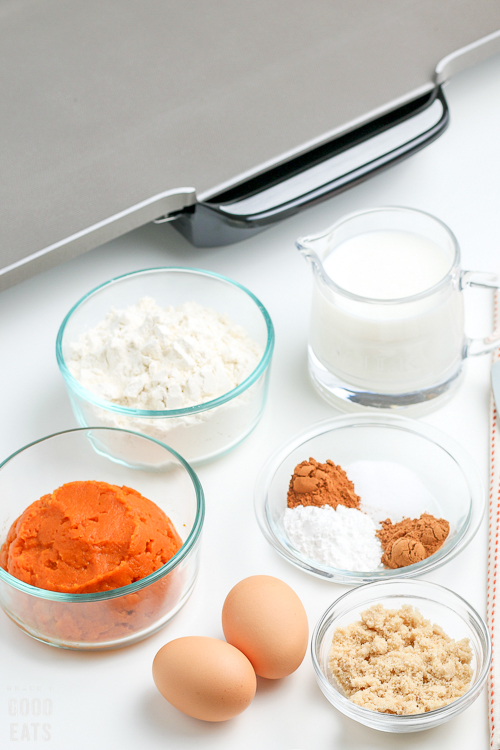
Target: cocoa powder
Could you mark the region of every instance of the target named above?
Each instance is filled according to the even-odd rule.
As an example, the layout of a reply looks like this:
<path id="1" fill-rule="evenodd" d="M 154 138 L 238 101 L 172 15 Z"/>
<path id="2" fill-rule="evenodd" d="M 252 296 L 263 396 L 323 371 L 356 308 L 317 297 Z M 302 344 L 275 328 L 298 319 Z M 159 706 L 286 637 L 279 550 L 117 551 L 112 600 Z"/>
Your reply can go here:
<path id="1" fill-rule="evenodd" d="M 408 566 L 427 558 L 441 548 L 449 533 L 449 522 L 443 519 L 437 519 L 431 515 L 424 513 L 417 519 L 404 518 L 401 522 L 393 524 L 389 518 L 382 522 L 382 528 L 376 532 L 384 551 L 381 561 L 386 567 L 394 569 Z"/>
<path id="2" fill-rule="evenodd" d="M 289 508 L 294 508 L 299 505 L 308 506 L 319 506 L 328 505 L 336 509 L 339 504 L 349 508 L 359 508 L 360 497 L 354 491 L 354 485 L 348 478 L 344 470 L 330 460 L 325 463 L 320 463 L 311 457 L 308 461 L 304 461 L 296 466 L 290 482 L 287 497 L 287 504 Z"/>

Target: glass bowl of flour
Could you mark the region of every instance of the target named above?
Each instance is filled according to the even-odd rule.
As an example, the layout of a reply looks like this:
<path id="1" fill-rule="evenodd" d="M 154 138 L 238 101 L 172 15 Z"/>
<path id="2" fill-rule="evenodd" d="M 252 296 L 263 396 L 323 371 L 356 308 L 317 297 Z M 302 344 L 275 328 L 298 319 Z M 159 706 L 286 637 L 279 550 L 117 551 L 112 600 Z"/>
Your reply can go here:
<path id="1" fill-rule="evenodd" d="M 259 421 L 266 401 L 270 367 L 274 343 L 274 330 L 269 314 L 261 303 L 249 290 L 228 278 L 203 270 L 184 268 L 154 268 L 127 274 L 106 282 L 85 295 L 67 314 L 59 330 L 56 343 L 57 362 L 64 379 L 76 418 L 80 426 L 102 426 L 131 430 L 156 439 L 170 446 L 192 464 L 207 461 L 226 453 L 246 438 Z M 108 450 L 112 457 L 129 465 L 144 465 L 144 460 L 132 452 L 117 456 L 114 445 Z"/>
<path id="2" fill-rule="evenodd" d="M 317 577 L 352 586 L 374 581 L 417 577 L 449 561 L 464 549 L 478 530 L 485 508 L 485 493 L 477 467 L 466 451 L 450 437 L 433 426 L 398 416 L 366 413 L 335 418 L 316 423 L 279 448 L 267 461 L 256 483 L 255 506 L 258 523 L 266 539 L 280 555 L 297 567 Z M 392 569 L 382 563 L 383 548 L 377 535 L 387 518 L 395 525 L 406 519 L 419 519 L 424 513 L 449 522 L 449 531 L 441 547 L 424 559 Z M 309 475 L 310 458 L 323 470 L 332 462 L 344 472 L 360 502 L 357 508 L 339 505 L 334 509 L 327 505 L 316 507 L 304 505 L 288 508 L 287 496 L 297 472 Z"/>

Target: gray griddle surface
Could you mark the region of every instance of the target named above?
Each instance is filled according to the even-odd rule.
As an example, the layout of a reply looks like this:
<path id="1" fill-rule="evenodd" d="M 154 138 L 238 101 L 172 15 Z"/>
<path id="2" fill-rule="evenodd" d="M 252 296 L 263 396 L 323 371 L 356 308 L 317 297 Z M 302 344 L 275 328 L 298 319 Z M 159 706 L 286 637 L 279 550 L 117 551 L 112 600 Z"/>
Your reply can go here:
<path id="1" fill-rule="evenodd" d="M 436 64 L 447 54 L 500 28 L 500 3 L 479 0 L 267 0 L 22 0 L 0 1 L 1 154 L 0 269 L 5 267 L 163 191 L 188 186 L 206 194 L 267 162 L 274 162 L 345 129 L 360 120 L 432 88 Z"/>

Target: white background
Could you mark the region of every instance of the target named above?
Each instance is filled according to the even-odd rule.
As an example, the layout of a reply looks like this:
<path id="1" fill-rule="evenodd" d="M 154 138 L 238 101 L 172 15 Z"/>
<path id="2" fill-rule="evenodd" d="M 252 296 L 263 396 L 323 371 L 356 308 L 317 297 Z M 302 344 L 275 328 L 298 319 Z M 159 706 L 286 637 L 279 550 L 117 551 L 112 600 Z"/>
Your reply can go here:
<path id="1" fill-rule="evenodd" d="M 192 634 L 222 637 L 220 614 L 225 595 L 236 582 L 248 575 L 264 573 L 280 577 L 295 589 L 306 607 L 311 629 L 327 606 L 347 589 L 308 576 L 283 561 L 268 545 L 258 529 L 253 512 L 253 489 L 256 476 L 269 453 L 292 435 L 316 421 L 338 414 L 311 389 L 306 368 L 306 347 L 311 279 L 305 262 L 293 245 L 297 236 L 322 230 L 348 212 L 378 205 L 405 205 L 431 212 L 448 224 L 460 242 L 465 269 L 500 271 L 500 60 L 499 56 L 456 77 L 445 89 L 451 112 L 451 125 L 445 134 L 419 154 L 362 185 L 240 244 L 218 249 L 195 249 L 170 226 L 147 226 L 0 294 L 0 455 L 2 459 L 31 440 L 76 425 L 54 355 L 56 332 L 66 312 L 84 293 L 109 278 L 137 269 L 165 265 L 183 265 L 204 268 L 227 275 L 250 288 L 269 310 L 277 332 L 268 403 L 262 421 L 245 443 L 227 456 L 197 470 L 206 493 L 207 509 L 199 581 L 185 608 L 160 633 L 133 647 L 106 653 L 77 653 L 55 649 L 28 638 L 0 611 L 0 749 L 41 745 L 55 750 L 199 748 L 205 750 L 373 750 L 377 748 L 476 749 L 488 747 L 486 692 L 460 717 L 436 729 L 413 735 L 387 735 L 370 730 L 344 717 L 329 705 L 317 687 L 309 654 L 297 672 L 280 682 L 260 680 L 255 701 L 244 714 L 229 722 L 212 725 L 183 716 L 162 699 L 151 680 L 151 664 L 156 651 L 169 639 Z M 425 419 L 455 437 L 474 456 L 487 485 L 489 444 L 489 356 L 468 361 L 465 382 L 453 401 Z M 456 559 L 426 578 L 450 587 L 485 615 L 486 587 L 487 525 L 486 518 L 473 543 Z M 492 303 L 490 292 L 466 291 L 468 335 L 485 335 L 491 329 Z M 8 709 L 31 697 L 49 698 L 54 709 L 50 716 L 11 716 Z M 44 733 L 34 728 L 36 722 L 51 725 Z M 22 740 L 22 723 L 29 725 Z"/>

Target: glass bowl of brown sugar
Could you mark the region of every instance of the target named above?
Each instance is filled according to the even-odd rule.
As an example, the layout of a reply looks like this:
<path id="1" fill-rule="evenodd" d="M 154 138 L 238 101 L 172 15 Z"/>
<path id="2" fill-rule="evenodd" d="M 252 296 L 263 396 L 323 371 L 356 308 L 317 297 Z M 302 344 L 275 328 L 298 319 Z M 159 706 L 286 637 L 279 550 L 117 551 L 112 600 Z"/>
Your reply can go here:
<path id="1" fill-rule="evenodd" d="M 256 482 L 255 507 L 258 523 L 266 539 L 281 556 L 297 567 L 317 577 L 348 585 L 419 576 L 448 562 L 465 548 L 477 532 L 485 510 L 485 491 L 475 462 L 457 442 L 435 427 L 399 416 L 366 413 L 339 417 L 316 423 L 284 444 L 268 460 Z"/>
<path id="2" fill-rule="evenodd" d="M 435 727 L 453 718 L 469 707 L 481 693 L 488 675 L 491 658 L 491 640 L 484 620 L 463 598 L 443 586 L 425 581 L 392 580 L 380 581 L 355 588 L 337 599 L 320 618 L 312 634 L 311 655 L 319 687 L 329 702 L 338 710 L 350 718 L 370 728 L 385 732 L 398 733 L 417 732 Z"/>

